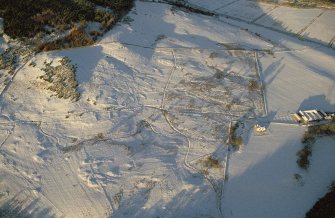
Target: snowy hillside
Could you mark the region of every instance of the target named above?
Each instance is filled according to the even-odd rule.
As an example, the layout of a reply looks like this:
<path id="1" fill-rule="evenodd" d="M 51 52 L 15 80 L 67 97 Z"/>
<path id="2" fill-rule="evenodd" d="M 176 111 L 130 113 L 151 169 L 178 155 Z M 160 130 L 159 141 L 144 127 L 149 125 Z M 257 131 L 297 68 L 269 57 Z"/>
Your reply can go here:
<path id="1" fill-rule="evenodd" d="M 0 83 L 0 215 L 4 217 L 220 217 L 301 217 L 327 192 L 327 188 L 335 178 L 334 156 L 335 152 L 334 138 L 324 137 L 315 143 L 309 171 L 299 169 L 296 154 L 302 147 L 301 138 L 307 127 L 293 123 L 289 115 L 299 109 L 321 108 L 335 111 L 335 52 L 331 46 L 335 31 L 322 33 L 286 20 L 289 28 L 279 31 L 277 5 L 244 1 L 205 1 L 189 0 L 191 6 L 217 13 L 216 16 L 207 16 L 165 3 L 137 1 L 132 11 L 97 43 L 91 46 L 36 54 L 5 37 L 0 40 L 0 50 L 3 54 Z M 304 21 L 309 25 L 321 9 L 297 12 L 309 14 Z M 256 134 L 253 127 L 257 123 L 267 128 L 265 135 Z M 248 12 L 237 18 L 236 8 Z M 304 36 L 305 31 L 312 31 L 315 37 Z M 232 130 L 240 142 L 234 145 Z M 5 63 L 16 63 L 13 69 Z M 257 6 L 249 11 L 250 4 Z M 329 14 L 335 11 L 328 11 L 320 15 Z"/>

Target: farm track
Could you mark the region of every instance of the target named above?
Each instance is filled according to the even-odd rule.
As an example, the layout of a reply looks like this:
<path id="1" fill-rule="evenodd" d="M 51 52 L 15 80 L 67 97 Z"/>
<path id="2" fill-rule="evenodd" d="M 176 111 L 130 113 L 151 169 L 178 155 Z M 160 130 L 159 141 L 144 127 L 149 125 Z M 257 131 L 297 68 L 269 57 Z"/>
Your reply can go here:
<path id="1" fill-rule="evenodd" d="M 1 93 L 0 94 L 0 108 L 1 106 L 0 114 L 2 110 L 2 103 L 4 95 L 7 91 L 11 85 L 16 76 L 20 70 L 24 68 L 28 62 L 32 60 L 35 56 L 33 53 L 30 58 L 29 58 L 17 68 L 9 81 L 5 86 Z"/>
<path id="2" fill-rule="evenodd" d="M 174 72 L 177 67 L 177 63 L 175 55 L 173 50 L 172 49 L 172 53 L 174 61 L 173 67 L 171 69 L 168 79 L 164 88 L 161 106 L 161 110 L 166 121 L 172 130 L 173 130 L 178 134 L 182 136 L 186 139 L 187 143 L 187 149 L 186 153 L 184 157 L 184 164 L 186 167 L 192 171 L 201 175 L 210 183 L 213 189 L 216 194 L 216 197 L 217 207 L 219 211 L 220 217 L 223 218 L 222 203 L 221 204 L 222 195 L 223 189 L 222 191 L 222 186 L 218 185 L 215 180 L 214 180 L 208 176 L 202 173 L 196 168 L 192 166 L 188 160 L 188 157 L 192 146 L 191 141 L 188 136 L 176 128 L 169 119 L 168 116 L 169 112 L 165 110 L 165 100 L 166 94 Z"/>
<path id="3" fill-rule="evenodd" d="M 8 130 L 6 130 L 7 134 L 4 140 L 1 142 L 0 147 L 0 153 L 2 148 L 2 147 L 6 142 L 11 135 L 14 131 L 15 129 L 15 124 L 14 126 L 13 124 L 12 129 Z"/>
<path id="4" fill-rule="evenodd" d="M 109 216 L 117 209 L 114 206 L 113 202 L 104 186 L 100 183 L 99 179 L 96 178 L 94 168 L 92 167 L 92 163 L 89 163 L 89 166 L 93 177 L 97 182 L 100 188 L 103 192 L 109 204 L 109 208 L 110 214 L 107 216 Z M 90 157 L 87 151 L 86 152 L 85 146 L 83 149 L 88 159 Z"/>

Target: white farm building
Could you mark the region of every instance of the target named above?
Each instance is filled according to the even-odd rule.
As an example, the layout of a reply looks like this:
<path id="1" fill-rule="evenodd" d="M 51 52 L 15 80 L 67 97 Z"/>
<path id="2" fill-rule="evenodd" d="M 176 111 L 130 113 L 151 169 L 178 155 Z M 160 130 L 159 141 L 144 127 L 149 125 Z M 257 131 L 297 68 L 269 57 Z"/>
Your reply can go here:
<path id="1" fill-rule="evenodd" d="M 334 114 L 327 113 L 322 110 L 307 110 L 303 111 L 299 110 L 297 113 L 291 114 L 291 115 L 293 119 L 294 120 L 298 122 L 303 122 L 307 123 L 311 122 L 324 120 L 328 120 L 332 119 L 333 115 Z"/>

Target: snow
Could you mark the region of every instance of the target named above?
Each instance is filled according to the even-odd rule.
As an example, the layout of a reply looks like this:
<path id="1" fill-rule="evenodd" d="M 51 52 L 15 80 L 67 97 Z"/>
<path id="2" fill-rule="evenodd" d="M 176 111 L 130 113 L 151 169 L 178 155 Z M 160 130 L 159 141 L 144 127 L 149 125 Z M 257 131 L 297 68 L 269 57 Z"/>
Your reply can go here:
<path id="1" fill-rule="evenodd" d="M 217 12 L 221 13 L 225 15 L 232 16 L 232 17 L 241 19 L 246 21 L 250 21 L 250 22 L 257 18 L 258 18 L 263 15 L 274 9 L 277 6 L 270 4 L 265 4 L 257 2 L 245 0 L 241 0 L 236 2 L 235 3 L 217 10 Z M 243 11 L 243 13 L 240 12 Z"/>
<path id="2" fill-rule="evenodd" d="M 278 7 L 272 11 L 265 16 L 255 22 L 265 26 L 292 33 L 299 33 L 305 27 L 309 25 L 313 20 L 317 18 L 317 16 L 321 15 L 323 11 L 322 9 L 306 9 L 302 10 L 297 8 L 282 7 Z"/>
<path id="3" fill-rule="evenodd" d="M 221 8 L 230 4 L 231 4 L 237 0 L 210 0 L 206 1 L 200 0 L 190 0 L 187 2 L 189 2 L 200 7 L 205 8 L 209 10 L 217 10 Z"/>
<path id="4" fill-rule="evenodd" d="M 327 43 L 331 43 L 335 36 L 335 28 L 333 25 L 329 25 L 330 20 L 334 20 L 335 18 L 335 11 L 327 10 L 313 23 L 307 28 L 303 34 L 305 37 L 314 38 L 322 41 Z"/>
<path id="5" fill-rule="evenodd" d="M 230 162 L 229 179 L 225 187 L 224 199 L 223 204 L 226 217 L 304 217 L 306 212 L 312 207 L 316 199 L 322 197 L 322 193 L 327 192 L 327 188 L 334 178 L 335 174 L 333 170 L 332 157 L 335 151 L 333 139 L 322 139 L 314 145 L 313 154 L 311 162 L 311 168 L 306 172 L 298 168 L 296 164 L 296 152 L 302 148 L 300 141 L 300 137 L 305 129 L 302 127 L 290 126 L 279 124 L 273 124 L 270 126 L 271 134 L 266 136 L 251 136 L 249 143 L 242 152 L 232 155 Z M 299 180 L 294 179 L 294 174 L 298 174 L 303 178 Z M 271 144 L 267 143 L 271 139 Z"/>
<path id="6" fill-rule="evenodd" d="M 130 23 L 118 26 L 101 40 L 100 44 L 104 44 L 114 42 L 119 42 L 133 44 L 149 47 L 171 47 L 175 48 L 184 47 L 196 48 L 217 49 L 221 47 L 217 43 L 233 43 L 240 44 L 240 46 L 249 46 L 252 48 L 265 49 L 270 47 L 271 45 L 261 40 L 257 40 L 247 32 L 222 23 L 210 17 L 193 14 L 188 14 L 185 18 L 185 14 L 175 13 L 171 7 L 163 4 L 148 3 L 146 4 L 139 4 L 136 8 L 136 13 L 144 13 L 141 17 L 131 12 L 129 16 L 135 20 Z M 157 22 L 162 24 L 160 25 L 155 25 L 155 28 L 152 28 L 152 22 Z M 152 11 L 148 13 L 148 6 Z"/>
<path id="7" fill-rule="evenodd" d="M 248 30 L 255 31 L 259 34 L 262 32 L 257 31 L 257 26 L 268 28 L 272 30 L 278 30 L 278 32 L 288 33 L 292 35 L 298 34 L 301 38 L 306 39 L 327 45 L 334 45 L 335 31 L 331 22 L 334 19 L 335 11 L 331 10 L 306 8 L 306 9 L 287 7 L 289 6 L 281 6 L 273 4 L 262 3 L 245 0 L 228 2 L 214 1 L 210 4 L 208 4 L 203 1 L 189 0 L 189 2 L 194 5 L 217 13 L 221 16 L 220 20 L 228 20 L 228 23 L 238 23 L 237 21 L 244 22 L 246 23 L 238 26 L 247 26 L 247 24 L 256 24 Z M 216 8 L 220 3 L 220 7 Z"/>
<path id="8" fill-rule="evenodd" d="M 268 105 L 268 111 L 274 113 L 277 117 L 286 116 L 290 113 L 296 112 L 299 108 L 301 110 L 316 109 L 314 108 L 332 111 L 335 104 L 335 96 L 334 81 L 335 77 L 334 66 L 335 60 L 332 53 L 328 54 L 319 51 L 311 50 L 306 50 L 306 51 L 294 53 L 288 52 L 280 53 L 276 53 L 272 56 L 268 54 L 261 58 L 262 78 L 265 82 L 266 86 L 266 93 Z"/>
<path id="9" fill-rule="evenodd" d="M 21 61 L 10 83 L 2 88 L 0 104 L 0 212 L 13 217 L 28 214 L 34 217 L 241 217 L 302 217 L 318 198 L 327 193 L 327 187 L 335 177 L 333 164 L 334 138 L 322 138 L 315 145 L 309 171 L 300 170 L 296 163 L 296 153 L 303 145 L 299 142 L 306 127 L 290 124 L 288 114 L 299 109 L 316 109 L 333 110 L 335 103 L 334 63 L 335 53 L 332 49 L 309 41 L 301 41 L 292 35 L 278 32 L 265 27 L 242 21 L 259 18 L 274 9 L 274 5 L 243 1 L 213 1 L 209 4 L 203 1 L 193 0 L 193 4 L 239 18 L 213 17 L 182 11 L 167 4 L 137 1 L 135 7 L 128 15 L 127 22 L 121 22 L 93 46 L 66 50 L 40 53 L 32 57 L 25 63 Z M 47 87 L 47 83 L 42 79 L 44 62 L 53 61 L 53 66 L 58 65 L 61 58 L 67 56 L 77 68 L 76 76 L 81 97 L 77 102 L 57 98 Z M 239 120 L 244 141 L 240 151 L 232 151 L 227 145 L 229 126 Z M 265 90 L 251 91 L 248 85 L 251 79 L 264 84 Z M 265 134 L 257 135 L 251 129 L 257 122 L 268 129 Z M 215 167 L 209 167 L 204 164 L 209 157 L 217 159 L 219 164 Z M 8 46 L 5 40 L 0 40 L 3 49 Z M 302 28 L 291 23 L 292 30 Z M 294 179 L 294 174 L 299 174 L 302 179 Z M 313 16 L 307 16 L 309 22 Z"/>

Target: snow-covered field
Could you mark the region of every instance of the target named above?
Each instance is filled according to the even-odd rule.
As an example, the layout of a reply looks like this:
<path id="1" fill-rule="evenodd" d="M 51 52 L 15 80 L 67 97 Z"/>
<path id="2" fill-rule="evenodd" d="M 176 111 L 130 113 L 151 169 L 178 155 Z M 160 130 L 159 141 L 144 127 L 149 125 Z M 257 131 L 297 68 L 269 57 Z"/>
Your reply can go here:
<path id="1" fill-rule="evenodd" d="M 7 84 L 1 84 L 0 115 L 0 215 L 6 217 L 140 217 L 302 217 L 319 197 L 327 193 L 327 187 L 335 178 L 332 157 L 335 152 L 334 139 L 325 137 L 316 144 L 309 172 L 298 169 L 296 162 L 296 152 L 302 147 L 300 139 L 306 127 L 287 124 L 288 114 L 298 109 L 321 108 L 332 110 L 335 104 L 335 53 L 332 49 L 310 42 L 302 42 L 292 36 L 283 34 L 248 23 L 186 12 L 167 4 L 137 1 L 132 11 L 96 45 L 89 47 L 43 53 L 31 57 L 27 63 L 22 60 Z M 49 83 L 41 79 L 44 74 L 43 68 L 52 60 L 51 66 L 57 67 L 63 57 L 69 57 L 72 64 L 76 65 L 76 76 L 81 97 L 77 102 L 56 97 L 54 92 L 48 90 Z M 233 8 L 227 12 L 232 13 L 237 8 L 261 15 L 272 9 L 273 5 L 264 7 L 257 3 L 220 1 L 213 1 L 209 10 L 225 10 L 223 4 Z M 229 127 L 232 121 L 240 121 L 244 144 L 239 151 L 233 151 L 228 144 Z M 252 128 L 257 120 L 268 126 L 267 135 L 257 137 Z M 193 0 L 193 4 L 208 8 L 204 2 Z M 6 40 L 0 40 L 1 48 L 6 48 Z M 252 14 L 242 13 L 247 17 L 258 18 Z M 252 82 L 258 84 L 257 88 L 249 87 Z M 260 31 L 262 36 L 253 35 L 254 31 Z M 299 174 L 301 179 L 295 180 L 294 174 Z M 256 7 L 249 11 L 250 3 Z"/>
<path id="2" fill-rule="evenodd" d="M 278 119 L 287 119 L 290 113 L 294 113 L 297 109 L 306 110 L 311 108 L 320 107 L 327 111 L 331 111 L 334 110 L 335 102 L 335 75 L 334 66 L 335 68 L 334 56 L 332 52 L 327 53 L 313 50 L 305 50 L 301 52 L 292 52 L 276 53 L 272 55 L 266 55 L 261 58 L 262 78 L 265 82 L 266 86 L 266 95 L 268 110 L 268 112 Z"/>
<path id="3" fill-rule="evenodd" d="M 335 28 L 333 25 L 329 25 L 329 21 L 335 19 L 335 12 L 330 10 L 327 10 L 313 23 L 307 28 L 303 34 L 304 35 L 310 38 L 318 39 L 324 42 L 328 42 L 334 44 L 335 38 L 334 34 L 335 30 Z"/>
<path id="4" fill-rule="evenodd" d="M 270 4 L 259 3 L 254 1 L 242 0 L 243 1 L 238 1 L 232 4 L 217 10 L 220 13 L 227 15 L 247 21 L 252 21 L 260 17 L 261 16 L 263 16 L 274 9 L 277 6 Z M 243 11 L 243 13 L 240 12 Z"/>
<path id="5" fill-rule="evenodd" d="M 218 0 L 205 1 L 193 0 L 188 0 L 188 2 L 195 6 L 217 13 L 223 17 L 229 18 L 231 23 L 234 20 L 242 21 L 248 24 L 253 24 L 290 35 L 298 35 L 302 40 L 305 39 L 319 43 L 324 45 L 333 46 L 335 41 L 335 32 L 334 25 L 332 25 L 335 15 L 335 11 L 326 9 L 308 8 L 303 9 L 258 2 L 247 0 L 224 1 Z M 262 33 L 254 28 L 251 29 L 260 35 Z"/>
<path id="6" fill-rule="evenodd" d="M 315 199 L 321 198 L 328 190 L 327 189 L 330 183 L 335 177 L 333 162 L 333 155 L 335 151 L 334 143 L 334 139 L 329 138 L 325 138 L 317 142 L 313 151 L 311 167 L 307 172 L 298 168 L 296 164 L 296 152 L 301 149 L 300 138 L 305 128 L 274 123 L 270 125 L 271 134 L 264 136 L 252 136 L 247 146 L 239 153 L 233 154 L 230 160 L 229 178 L 224 187 L 224 194 L 223 209 L 226 217 L 305 217 L 305 212 L 315 204 Z"/>
<path id="7" fill-rule="evenodd" d="M 299 34 L 304 31 L 304 28 L 310 24 L 315 19 L 319 16 L 321 16 L 324 10 L 320 9 L 306 9 L 302 10 L 297 8 L 278 7 L 257 21 L 256 23 L 269 27 L 280 30 L 287 31 L 293 33 Z"/>

